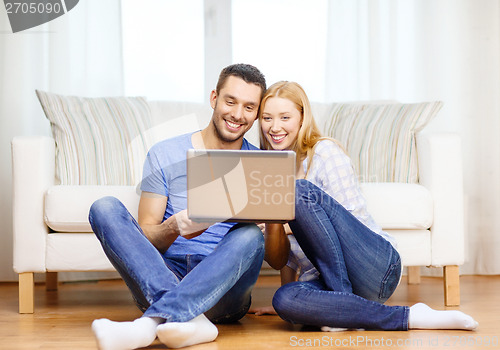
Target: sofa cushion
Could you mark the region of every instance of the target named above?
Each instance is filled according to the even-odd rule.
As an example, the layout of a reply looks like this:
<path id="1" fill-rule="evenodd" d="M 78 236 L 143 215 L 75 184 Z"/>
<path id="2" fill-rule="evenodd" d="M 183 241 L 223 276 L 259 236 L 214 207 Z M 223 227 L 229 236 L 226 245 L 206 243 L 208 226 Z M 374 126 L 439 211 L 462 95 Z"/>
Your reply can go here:
<path id="1" fill-rule="evenodd" d="M 47 192 L 45 196 L 45 206 L 44 221 L 53 231 L 60 232 L 92 232 L 88 219 L 89 211 L 90 207 L 96 200 L 106 196 L 113 196 L 119 199 L 137 220 L 138 207 L 140 196 L 140 192 L 133 186 L 52 186 Z"/>
<path id="2" fill-rule="evenodd" d="M 388 230 L 386 231 L 395 238 L 397 243 L 397 249 L 401 257 L 403 266 L 429 266 L 432 264 L 431 231 L 427 230 Z"/>
<path id="3" fill-rule="evenodd" d="M 388 104 L 377 104 L 344 103 L 334 104 L 329 116 L 323 125 L 325 134 L 338 140 L 343 144 L 363 182 L 393 182 L 418 183 L 418 164 L 415 134 L 424 128 L 432 119 L 442 107 L 442 102 L 425 102 L 427 103 L 409 104 L 394 103 Z"/>
<path id="4" fill-rule="evenodd" d="M 138 182 L 142 173 L 142 166 L 148 149 L 146 140 L 141 137 L 152 126 L 149 106 L 144 98 L 135 97 L 88 98 L 72 96 L 64 96 L 40 91 L 36 92 L 45 113 L 51 124 L 52 133 L 56 143 L 56 176 L 61 185 L 132 185 Z M 131 149 L 131 143 L 136 138 L 135 145 L 138 149 Z"/>
<path id="5" fill-rule="evenodd" d="M 368 210 L 373 216 L 376 222 L 385 230 L 396 229 L 428 229 L 433 223 L 433 204 L 431 194 L 425 187 L 415 184 L 391 183 L 362 183 L 361 188 L 367 201 Z M 94 201 L 105 196 L 114 196 L 121 200 L 134 217 L 137 218 L 138 206 L 141 193 L 133 186 L 52 186 L 45 195 L 45 223 L 55 232 L 92 232 L 88 219 L 89 209 Z"/>
<path id="6" fill-rule="evenodd" d="M 106 256 L 97 237 L 93 234 L 89 233 L 82 233 L 64 234 L 54 233 L 47 236 L 46 257 L 46 262 L 45 266 L 47 271 L 114 271 L 114 268 Z"/>
<path id="7" fill-rule="evenodd" d="M 367 208 L 374 219 L 384 230 L 397 229 L 426 229 L 430 228 L 433 222 L 433 200 L 430 191 L 421 185 L 415 184 L 393 183 L 364 183 L 360 185 L 367 202 Z"/>

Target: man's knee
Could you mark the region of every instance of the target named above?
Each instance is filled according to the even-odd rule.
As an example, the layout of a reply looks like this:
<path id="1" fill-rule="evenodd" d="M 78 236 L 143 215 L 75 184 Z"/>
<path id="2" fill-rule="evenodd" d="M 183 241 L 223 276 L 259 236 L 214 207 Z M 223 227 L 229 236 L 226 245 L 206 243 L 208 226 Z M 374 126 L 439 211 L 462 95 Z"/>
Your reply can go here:
<path id="1" fill-rule="evenodd" d="M 252 251 L 259 252 L 264 252 L 264 237 L 262 232 L 257 225 L 253 224 L 248 224 L 237 228 L 238 233 L 236 234 L 238 235 L 237 239 L 241 246 L 246 248 Z"/>
<path id="2" fill-rule="evenodd" d="M 264 236 L 261 230 L 255 225 L 250 225 L 250 229 L 248 233 L 250 241 L 253 243 L 256 254 L 256 257 L 261 264 L 264 258 L 265 247 L 265 243 Z"/>
<path id="3" fill-rule="evenodd" d="M 258 226 L 253 224 L 252 225 L 248 225 L 248 227 L 246 231 L 248 236 L 248 239 L 253 242 L 258 247 L 262 249 L 264 249 L 264 236 L 262 232 Z"/>
<path id="4" fill-rule="evenodd" d="M 96 226 L 101 225 L 105 222 L 111 218 L 116 215 L 117 211 L 125 209 L 122 203 L 116 198 L 111 196 L 107 196 L 99 199 L 94 202 L 91 206 L 89 212 L 89 221 L 95 233 L 96 231 Z"/>

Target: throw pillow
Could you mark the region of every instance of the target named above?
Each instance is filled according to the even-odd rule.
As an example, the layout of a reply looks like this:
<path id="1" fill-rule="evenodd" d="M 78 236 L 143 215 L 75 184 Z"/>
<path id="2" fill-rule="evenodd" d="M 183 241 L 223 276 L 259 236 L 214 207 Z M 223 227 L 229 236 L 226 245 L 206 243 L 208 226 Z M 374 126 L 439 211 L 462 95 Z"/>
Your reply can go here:
<path id="1" fill-rule="evenodd" d="M 151 128 L 151 114 L 146 100 L 141 97 L 114 97 L 92 98 L 59 95 L 36 90 L 36 94 L 51 125 L 52 133 L 56 143 L 56 176 L 61 185 L 134 185 L 139 182 L 142 171 L 143 161 L 148 150 L 147 140 L 143 138 L 145 131 Z M 134 149 L 129 146 L 135 138 Z"/>
<path id="2" fill-rule="evenodd" d="M 350 104 L 340 103 L 333 106 L 331 117 L 327 119 L 324 130 L 326 130 L 327 135 L 336 139 L 342 143 L 353 162 L 355 168 L 358 172 L 361 182 L 395 182 L 418 183 L 418 163 L 415 134 L 422 130 L 432 119 L 442 107 L 443 103 L 438 101 L 412 104 L 393 103 L 389 104 Z"/>

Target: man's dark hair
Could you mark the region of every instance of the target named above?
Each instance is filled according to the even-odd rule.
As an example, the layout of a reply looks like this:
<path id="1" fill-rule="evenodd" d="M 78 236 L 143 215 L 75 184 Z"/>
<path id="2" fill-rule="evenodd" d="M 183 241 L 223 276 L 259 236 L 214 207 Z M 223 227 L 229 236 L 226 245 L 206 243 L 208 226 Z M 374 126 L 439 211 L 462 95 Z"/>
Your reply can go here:
<path id="1" fill-rule="evenodd" d="M 216 88 L 216 92 L 219 93 L 226 81 L 229 76 L 233 76 L 238 77 L 242 79 L 246 82 L 255 84 L 261 87 L 262 91 L 261 95 L 262 97 L 266 90 L 266 83 L 264 75 L 255 67 L 251 65 L 239 63 L 240 64 L 235 64 L 225 67 L 220 73 L 218 82 Z"/>

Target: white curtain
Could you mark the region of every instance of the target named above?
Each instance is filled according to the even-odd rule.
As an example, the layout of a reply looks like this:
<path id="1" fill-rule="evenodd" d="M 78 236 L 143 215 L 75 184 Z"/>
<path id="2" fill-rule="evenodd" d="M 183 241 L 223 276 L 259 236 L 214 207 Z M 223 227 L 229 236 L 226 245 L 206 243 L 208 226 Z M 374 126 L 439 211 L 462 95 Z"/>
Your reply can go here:
<path id="1" fill-rule="evenodd" d="M 500 43 L 500 2 L 496 0 L 391 0 L 329 0 L 329 27 L 327 61 L 327 101 L 373 100 L 388 99 L 404 102 L 415 102 L 435 100 L 444 100 L 444 106 L 436 118 L 428 127 L 428 131 L 452 132 L 460 134 L 463 144 L 464 186 L 466 205 L 466 262 L 460 271 L 464 274 L 500 274 L 500 260 L 497 256 L 500 249 Z"/>
<path id="2" fill-rule="evenodd" d="M 35 94 L 35 89 L 70 95 L 93 96 L 122 95 L 123 81 L 121 43 L 120 0 L 103 1 L 97 0 L 87 0 L 79 2 L 75 8 L 64 15 L 42 26 L 13 34 L 5 11 L 0 12 L 0 183 L 0 264 L 0 281 L 14 280 L 18 279 L 12 270 L 12 255 L 11 162 L 10 141 L 14 136 L 31 135 L 50 135 L 49 124 L 45 117 Z"/>
<path id="3" fill-rule="evenodd" d="M 411 102 L 442 100 L 445 104 L 438 116 L 427 128 L 432 131 L 456 132 L 462 136 L 466 203 L 467 263 L 461 267 L 461 273 L 500 274 L 500 258 L 496 258 L 500 243 L 500 147 L 500 1 L 494 0 L 328 0 L 328 15 L 325 91 L 324 101 L 343 101 L 385 99 Z M 123 72 L 121 39 L 120 0 L 84 0 L 65 15 L 45 25 L 12 35 L 5 12 L 0 12 L 0 218 L 0 280 L 16 280 L 12 271 L 11 170 L 10 140 L 17 135 L 50 134 L 49 127 L 34 93 L 34 88 L 65 94 L 96 96 L 123 94 Z M 279 41 L 279 35 L 260 38 Z M 260 49 L 257 40 L 251 50 Z"/>

